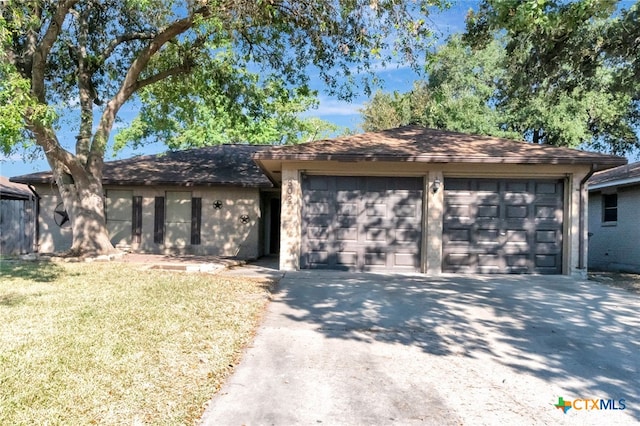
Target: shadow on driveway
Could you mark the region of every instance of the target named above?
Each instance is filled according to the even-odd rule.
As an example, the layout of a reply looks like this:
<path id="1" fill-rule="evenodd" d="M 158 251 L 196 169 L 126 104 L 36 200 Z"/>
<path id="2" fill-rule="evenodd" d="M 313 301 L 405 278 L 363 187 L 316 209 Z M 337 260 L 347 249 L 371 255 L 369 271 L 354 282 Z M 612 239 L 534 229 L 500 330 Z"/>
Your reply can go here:
<path id="1" fill-rule="evenodd" d="M 362 418 L 365 409 L 341 420 L 317 403 L 317 421 L 360 422 L 375 423 L 401 419 L 437 423 L 447 419 L 452 423 L 487 424 L 498 422 L 612 424 L 632 424 L 640 419 L 640 297 L 595 283 L 578 281 L 562 276 L 454 276 L 426 277 L 421 275 L 353 274 L 339 272 L 302 271 L 286 273 L 255 344 L 247 353 L 249 366 L 258 359 L 260 372 L 239 371 L 241 380 L 250 381 L 253 374 L 266 374 L 275 377 L 292 377 L 281 383 L 295 383 L 294 378 L 317 367 L 332 370 L 340 362 L 351 365 L 350 372 L 338 372 L 350 385 L 326 384 L 330 395 L 354 399 L 344 389 L 367 392 L 354 378 L 364 380 L 361 375 L 382 375 L 391 392 L 401 392 L 409 405 L 419 405 L 421 397 L 431 408 L 416 417 L 415 406 L 393 412 L 393 416 Z M 559 397 L 566 399 L 601 399 L 626 400 L 626 410 L 571 410 L 566 414 L 554 407 Z M 253 418 L 299 422 L 311 421 L 314 417 L 277 417 L 289 411 L 291 406 L 275 407 L 272 400 L 270 407 Z M 231 391 L 214 401 L 213 412 L 234 396 Z M 362 404 L 393 405 L 383 391 L 379 398 Z M 288 397 L 314 398 L 306 393 L 300 380 L 299 393 L 293 392 Z M 408 401 L 411 390 L 423 389 L 424 394 L 415 401 Z M 279 384 L 270 382 L 256 387 L 269 386 L 268 392 L 279 392 Z M 374 366 L 366 371 L 358 368 L 366 364 Z M 312 401 L 307 409 L 314 410 Z"/>

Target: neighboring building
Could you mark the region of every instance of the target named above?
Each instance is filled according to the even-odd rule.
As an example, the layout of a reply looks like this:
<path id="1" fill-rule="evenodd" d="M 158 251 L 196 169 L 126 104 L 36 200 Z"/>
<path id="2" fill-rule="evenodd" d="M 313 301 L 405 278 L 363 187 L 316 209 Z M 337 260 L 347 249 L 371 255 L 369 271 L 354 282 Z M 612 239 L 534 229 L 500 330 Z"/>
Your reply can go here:
<path id="1" fill-rule="evenodd" d="M 0 255 L 14 255 L 30 253 L 34 251 L 36 212 L 36 206 L 35 195 L 27 186 L 11 182 L 5 177 L 0 177 Z"/>
<path id="2" fill-rule="evenodd" d="M 400 128 L 290 146 L 281 146 L 258 152 L 253 157 L 268 176 L 282 187 L 280 268 L 286 270 L 302 268 L 321 268 L 366 271 L 373 270 L 421 272 L 431 274 L 446 272 L 477 273 L 525 273 L 586 275 L 586 178 L 591 172 L 626 164 L 625 158 L 522 142 L 408 126 Z"/>
<path id="3" fill-rule="evenodd" d="M 137 252 L 158 253 L 181 253 L 254 258 L 277 249 L 279 223 L 264 223 L 265 216 L 271 220 L 273 205 L 278 219 L 279 196 L 272 184 L 261 172 L 252 160 L 251 155 L 265 146 L 222 145 L 212 147 L 145 156 L 105 163 L 103 180 L 106 202 L 106 218 L 113 244 L 117 247 Z M 71 228 L 51 173 L 45 172 L 15 177 L 11 180 L 33 185 L 40 197 L 39 236 L 38 246 L 41 253 L 57 252 L 69 249 L 72 241 Z"/>
<path id="4" fill-rule="evenodd" d="M 589 264 L 590 269 L 633 272 L 640 273 L 640 161 L 594 174 L 588 182 L 589 190 Z"/>

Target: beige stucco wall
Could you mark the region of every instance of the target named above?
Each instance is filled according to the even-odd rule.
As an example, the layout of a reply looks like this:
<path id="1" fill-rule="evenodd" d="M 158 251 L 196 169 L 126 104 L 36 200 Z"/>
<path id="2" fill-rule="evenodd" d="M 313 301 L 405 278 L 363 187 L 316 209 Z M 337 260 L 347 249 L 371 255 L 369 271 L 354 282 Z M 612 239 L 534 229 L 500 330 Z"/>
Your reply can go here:
<path id="1" fill-rule="evenodd" d="M 192 195 L 191 191 L 165 191 L 165 245 L 171 246 L 175 248 L 185 248 L 191 244 L 191 230 L 192 222 L 191 218 L 192 202 Z"/>
<path id="2" fill-rule="evenodd" d="M 588 194 L 585 186 L 581 183 L 590 171 L 586 169 L 578 171 L 572 175 L 568 176 L 565 186 L 569 189 L 565 189 L 565 208 L 563 250 L 563 273 L 578 278 L 587 279 L 587 257 L 588 253 L 587 234 L 587 226 Z M 580 218 L 582 214 L 583 226 L 582 233 L 580 233 Z M 579 244 L 582 238 L 583 244 Z M 582 258 L 582 265 L 579 264 Z"/>
<path id="3" fill-rule="evenodd" d="M 65 224 L 62 228 L 55 223 L 54 216 L 54 211 L 57 205 L 62 201 L 56 188 L 49 185 L 36 185 L 36 191 L 40 197 L 39 204 L 39 215 L 38 224 L 39 228 L 38 251 L 41 253 L 50 253 L 64 251 L 71 248 L 72 240 L 71 228 L 69 223 Z"/>
<path id="4" fill-rule="evenodd" d="M 422 271 L 430 275 L 437 275 L 441 273 L 443 257 L 442 246 L 443 227 L 444 201 L 444 177 L 441 171 L 435 170 L 429 172 L 425 177 L 425 187 L 424 196 L 426 201 L 423 212 L 423 243 L 422 241 L 423 264 Z M 440 183 L 440 189 L 434 193 L 434 183 L 437 179 Z"/>
<path id="5" fill-rule="evenodd" d="M 579 269 L 580 237 L 579 227 L 580 207 L 580 181 L 589 171 L 589 165 L 544 165 L 484 164 L 415 163 L 361 162 L 313 161 L 311 162 L 283 162 L 282 167 L 282 212 L 280 266 L 282 270 L 294 270 L 299 268 L 301 229 L 302 192 L 300 185 L 300 177 L 302 173 L 336 175 L 399 176 L 423 176 L 425 180 L 425 189 L 423 207 L 422 271 L 430 275 L 440 274 L 442 267 L 442 237 L 444 206 L 444 179 L 448 177 L 505 178 L 543 178 L 565 179 L 564 237 L 563 242 L 563 274 L 581 276 L 586 275 L 586 269 Z M 441 188 L 437 193 L 433 193 L 432 186 L 436 178 L 441 181 Z M 586 224 L 586 205 L 582 212 Z M 583 248 L 586 260 L 587 247 L 585 243 Z M 586 225 L 584 236 L 586 239 Z"/>
<path id="6" fill-rule="evenodd" d="M 137 252 L 158 253 L 186 253 L 207 255 L 236 256 L 243 258 L 256 258 L 259 254 L 259 235 L 261 215 L 260 206 L 260 194 L 258 188 L 216 187 L 206 188 L 164 187 L 119 187 L 104 187 L 107 195 L 106 208 L 108 228 L 114 245 Z M 60 200 L 55 187 L 41 185 L 35 188 L 40 196 L 40 231 L 39 250 L 42 253 L 62 251 L 70 249 L 72 238 L 70 227 L 59 228 L 53 220 L 53 211 Z M 165 237 L 163 245 L 154 243 L 154 219 L 155 197 L 165 197 Z M 198 197 L 202 198 L 201 227 L 201 245 L 191 245 L 191 197 Z M 133 243 L 131 238 L 132 224 L 132 196 L 142 196 L 142 235 L 140 243 Z M 222 203 L 222 209 L 215 209 L 213 203 L 219 199 Z M 250 219 L 244 224 L 239 218 L 246 214 Z"/>
<path id="7" fill-rule="evenodd" d="M 282 173 L 281 221 L 280 250 L 280 270 L 295 270 L 299 269 L 301 241 L 302 207 L 302 194 L 299 169 L 283 168 Z"/>
<path id="8" fill-rule="evenodd" d="M 589 196 L 589 231 L 592 235 L 589 239 L 589 268 L 618 271 L 617 270 L 640 272 L 640 185 L 627 187 L 613 188 L 607 188 L 597 192 L 591 192 Z M 618 220 L 614 223 L 603 223 L 602 200 L 602 195 L 604 191 L 618 194 Z"/>
<path id="9" fill-rule="evenodd" d="M 157 253 L 171 252 L 227 256 L 237 256 L 241 258 L 256 258 L 259 254 L 259 234 L 261 214 L 259 190 L 254 188 L 221 187 L 203 188 L 196 188 L 190 191 L 186 188 L 173 188 L 169 191 L 165 188 L 133 188 L 133 196 L 142 196 L 142 232 L 141 243 L 131 245 L 134 251 Z M 165 232 L 163 244 L 155 244 L 154 239 L 154 223 L 155 197 L 165 197 Z M 202 198 L 201 223 L 201 245 L 191 245 L 191 198 Z M 222 201 L 222 209 L 214 209 L 214 201 Z M 244 224 L 239 218 L 246 214 L 250 220 Z"/>

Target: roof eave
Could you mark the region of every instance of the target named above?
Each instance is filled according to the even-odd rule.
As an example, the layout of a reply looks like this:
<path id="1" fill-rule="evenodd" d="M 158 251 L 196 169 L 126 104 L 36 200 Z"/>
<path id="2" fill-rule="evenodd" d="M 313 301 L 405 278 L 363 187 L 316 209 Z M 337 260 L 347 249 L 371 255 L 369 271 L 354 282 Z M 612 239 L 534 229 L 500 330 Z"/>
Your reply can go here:
<path id="1" fill-rule="evenodd" d="M 23 193 L 9 190 L 5 189 L 0 189 L 0 199 L 23 200 L 28 200 L 34 196 L 32 195 Z"/>
<path id="2" fill-rule="evenodd" d="M 212 182 L 200 182 L 196 181 L 190 182 L 160 181 L 119 181 L 103 180 L 103 185 L 116 186 L 164 186 L 187 187 L 228 187 L 251 188 L 269 188 L 273 186 L 271 182 L 249 183 L 251 182 L 232 182 L 228 181 Z"/>
<path id="3" fill-rule="evenodd" d="M 262 152 L 254 155 L 254 161 L 265 171 L 261 160 L 288 161 L 328 161 L 351 162 L 414 162 L 437 163 L 475 163 L 498 164 L 595 164 L 598 170 L 606 169 L 625 164 L 628 162 L 622 157 L 597 158 L 583 157 L 559 157 L 543 158 L 527 156 L 500 157 L 472 156 L 428 155 L 402 156 L 369 154 L 364 156 L 355 154 L 277 154 Z"/>
<path id="4" fill-rule="evenodd" d="M 18 176 L 9 178 L 11 182 L 23 184 L 49 184 L 53 183 L 52 177 L 43 177 L 31 178 L 27 175 L 22 176 Z"/>
<path id="5" fill-rule="evenodd" d="M 199 181 L 189 182 L 161 181 L 125 181 L 119 180 L 103 179 L 103 185 L 118 186 L 160 186 L 164 185 L 168 186 L 191 187 L 199 186 L 200 187 L 213 187 L 217 186 L 251 188 L 268 188 L 273 186 L 271 182 L 261 182 L 257 183 L 224 181 L 216 182 L 197 182 Z M 50 178 L 26 179 L 19 177 L 15 178 L 10 178 L 12 182 L 27 184 L 42 184 L 47 185 L 54 184 L 53 179 Z"/>
<path id="6" fill-rule="evenodd" d="M 636 176 L 638 177 L 616 179 L 614 180 L 599 183 L 588 186 L 589 191 L 594 191 L 600 189 L 619 186 L 625 186 L 637 184 L 640 184 L 640 176 Z"/>
<path id="7" fill-rule="evenodd" d="M 252 154 L 252 158 L 255 164 L 259 167 L 262 172 L 271 182 L 274 187 L 279 185 L 281 179 L 278 179 L 267 166 L 263 163 L 261 158 L 259 158 L 259 153 Z M 281 161 L 280 163 L 280 170 L 281 168 Z M 276 158 L 274 161 L 278 161 Z"/>

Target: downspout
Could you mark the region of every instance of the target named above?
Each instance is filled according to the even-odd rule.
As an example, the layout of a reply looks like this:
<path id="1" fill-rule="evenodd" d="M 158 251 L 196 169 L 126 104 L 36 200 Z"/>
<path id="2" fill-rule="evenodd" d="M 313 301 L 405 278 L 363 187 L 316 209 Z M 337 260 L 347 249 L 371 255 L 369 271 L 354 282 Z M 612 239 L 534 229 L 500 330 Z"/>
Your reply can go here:
<path id="1" fill-rule="evenodd" d="M 582 270 L 586 268 L 585 263 L 584 249 L 585 241 L 584 235 L 585 233 L 585 224 L 584 213 L 585 205 L 587 201 L 587 197 L 585 194 L 585 187 L 587 182 L 590 178 L 597 170 L 597 164 L 593 163 L 590 170 L 586 175 L 580 182 L 579 214 L 579 248 L 578 269 Z"/>
<path id="2" fill-rule="evenodd" d="M 33 186 L 29 184 L 27 186 L 31 191 L 35 198 L 34 226 L 34 240 L 32 245 L 32 249 L 33 249 L 35 253 L 39 252 L 39 226 L 40 204 L 40 200 L 41 198 Z"/>

